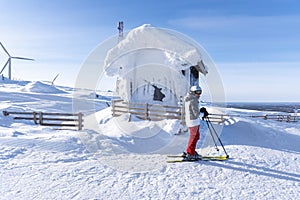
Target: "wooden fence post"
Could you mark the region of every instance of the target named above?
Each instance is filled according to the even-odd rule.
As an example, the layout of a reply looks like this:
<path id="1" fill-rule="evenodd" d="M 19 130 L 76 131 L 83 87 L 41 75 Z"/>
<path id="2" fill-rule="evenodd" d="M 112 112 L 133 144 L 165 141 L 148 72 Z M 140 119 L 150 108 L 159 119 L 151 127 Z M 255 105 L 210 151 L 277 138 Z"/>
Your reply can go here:
<path id="1" fill-rule="evenodd" d="M 288 114 L 287 118 L 287 122 L 290 122 L 291 120 L 291 118 Z"/>
<path id="2" fill-rule="evenodd" d="M 78 130 L 82 130 L 83 124 L 83 115 L 80 111 L 80 113 L 78 113 Z"/>
<path id="3" fill-rule="evenodd" d="M 145 120 L 148 120 L 149 119 L 149 115 L 148 111 L 149 111 L 148 107 L 148 103 L 146 103 L 145 106 L 144 114 L 145 116 Z"/>
<path id="4" fill-rule="evenodd" d="M 115 102 L 116 101 L 112 100 L 112 116 L 115 117 Z"/>
<path id="5" fill-rule="evenodd" d="M 184 127 L 185 123 L 185 105 L 182 105 L 181 108 L 181 125 L 183 125 Z"/>
<path id="6" fill-rule="evenodd" d="M 37 115 L 36 117 L 37 113 L 35 112 L 33 112 L 33 117 L 35 125 L 36 124 L 38 124 L 37 119 Z"/>
<path id="7" fill-rule="evenodd" d="M 42 112 L 39 112 L 39 124 L 42 125 L 43 125 L 43 116 Z"/>

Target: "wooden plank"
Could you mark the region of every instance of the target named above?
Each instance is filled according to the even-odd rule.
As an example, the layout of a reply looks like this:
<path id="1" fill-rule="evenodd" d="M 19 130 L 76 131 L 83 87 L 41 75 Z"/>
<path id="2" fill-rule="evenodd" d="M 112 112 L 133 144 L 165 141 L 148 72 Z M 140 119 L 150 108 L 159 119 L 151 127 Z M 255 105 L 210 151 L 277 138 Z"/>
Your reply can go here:
<path id="1" fill-rule="evenodd" d="M 182 117 L 180 116 L 168 115 L 154 114 L 150 114 L 149 116 L 151 117 L 152 116 L 164 118 L 168 119 L 169 117 L 169 119 L 172 118 L 172 119 L 176 118 L 177 119 L 178 118 L 179 119 Z"/>
<path id="2" fill-rule="evenodd" d="M 6 116 L 10 114 L 26 115 L 33 115 L 35 113 L 38 115 L 40 113 L 42 112 L 40 112 L 16 112 L 4 111 L 2 111 L 6 113 Z M 77 116 L 80 114 L 76 113 L 45 113 L 43 111 L 42 114 L 45 115 L 51 115 L 66 116 Z"/>
<path id="3" fill-rule="evenodd" d="M 140 110 L 144 111 L 146 109 L 144 108 L 140 108 L 132 107 L 127 108 L 130 110 Z"/>
<path id="4" fill-rule="evenodd" d="M 125 108 L 123 109 L 125 110 L 144 110 L 145 108 L 134 107 L 122 106 L 116 106 L 115 105 L 114 110 L 119 109 Z"/>
<path id="5" fill-rule="evenodd" d="M 47 121 L 45 120 L 50 121 L 78 121 L 78 119 L 73 119 L 59 118 L 43 118 L 44 121 Z"/>
<path id="6" fill-rule="evenodd" d="M 26 115 L 31 115 L 34 113 L 32 112 L 15 112 L 11 111 L 13 112 L 9 111 L 3 111 L 3 113 L 6 117 L 7 116 L 11 114 L 15 114 Z"/>
<path id="7" fill-rule="evenodd" d="M 43 111 L 43 115 L 50 115 L 65 116 L 77 116 L 80 114 L 76 113 L 44 113 Z"/>
<path id="8" fill-rule="evenodd" d="M 169 108 L 177 109 L 181 109 L 181 107 L 175 106 L 162 105 L 158 104 L 149 104 L 149 107 L 156 107 Z"/>
<path id="9" fill-rule="evenodd" d="M 223 119 L 225 118 L 215 117 L 209 117 L 209 119 Z"/>
<path id="10" fill-rule="evenodd" d="M 12 119 L 17 120 L 34 120 L 34 118 L 32 117 L 15 117 Z"/>
<path id="11" fill-rule="evenodd" d="M 114 103 L 119 102 L 123 102 L 123 100 L 121 99 L 115 99 L 111 101 Z"/>
<path id="12" fill-rule="evenodd" d="M 144 103 L 140 103 L 128 102 L 123 102 L 123 104 L 132 105 L 141 106 L 145 107 L 145 104 Z"/>
<path id="13" fill-rule="evenodd" d="M 113 109 L 114 108 L 124 108 L 128 109 L 128 106 L 114 105 Z"/>
<path id="14" fill-rule="evenodd" d="M 168 113 L 181 114 L 181 112 L 180 111 L 176 111 L 164 110 L 160 110 L 150 109 L 149 112 L 155 112 L 164 113 Z"/>
<path id="15" fill-rule="evenodd" d="M 43 123 L 40 125 L 47 126 L 62 126 L 75 127 L 79 125 L 75 124 L 57 124 L 47 123 Z"/>
<path id="16" fill-rule="evenodd" d="M 130 114 L 139 115 L 144 115 L 143 111 L 142 113 L 140 112 L 130 112 Z M 128 113 L 128 112 L 127 111 L 127 113 Z"/>
<path id="17" fill-rule="evenodd" d="M 157 117 L 151 117 L 150 115 L 149 120 L 151 120 L 156 121 L 168 119 L 181 119 L 178 117 L 171 117 L 171 116 L 167 118 Z"/>

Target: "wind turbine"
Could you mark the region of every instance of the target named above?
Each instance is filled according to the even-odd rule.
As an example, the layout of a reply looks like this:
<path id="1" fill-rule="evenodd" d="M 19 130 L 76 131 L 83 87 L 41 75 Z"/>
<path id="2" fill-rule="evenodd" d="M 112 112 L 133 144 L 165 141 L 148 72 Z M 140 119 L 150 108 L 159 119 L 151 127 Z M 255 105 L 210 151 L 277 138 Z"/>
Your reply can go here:
<path id="1" fill-rule="evenodd" d="M 0 43 L 0 44 L 5 52 L 8 56 L 8 60 L 7 61 L 0 72 L 1 75 L 2 73 L 8 64 L 8 76 L 11 81 L 11 60 L 14 59 L 29 60 L 34 61 L 34 59 L 29 58 L 19 57 L 11 56 L 5 48 L 1 42 Z"/>

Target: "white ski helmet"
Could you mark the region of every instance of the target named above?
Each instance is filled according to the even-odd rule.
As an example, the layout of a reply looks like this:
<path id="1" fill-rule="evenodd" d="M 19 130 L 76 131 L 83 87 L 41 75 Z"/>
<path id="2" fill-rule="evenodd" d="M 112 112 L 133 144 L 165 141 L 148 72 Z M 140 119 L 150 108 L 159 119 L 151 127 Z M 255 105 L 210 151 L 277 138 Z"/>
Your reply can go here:
<path id="1" fill-rule="evenodd" d="M 190 92 L 198 93 L 202 93 L 202 90 L 200 86 L 193 86 L 190 88 Z"/>

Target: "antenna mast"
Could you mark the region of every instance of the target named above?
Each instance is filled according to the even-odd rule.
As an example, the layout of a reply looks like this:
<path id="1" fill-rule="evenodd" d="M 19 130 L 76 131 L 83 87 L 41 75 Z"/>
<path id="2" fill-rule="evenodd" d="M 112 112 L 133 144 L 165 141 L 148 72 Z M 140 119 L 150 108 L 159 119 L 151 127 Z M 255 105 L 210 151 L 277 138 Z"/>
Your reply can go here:
<path id="1" fill-rule="evenodd" d="M 119 31 L 119 38 L 118 36 L 119 43 L 123 38 L 123 31 L 124 25 L 123 21 L 119 21 L 118 26 L 118 28 L 117 28 Z"/>

